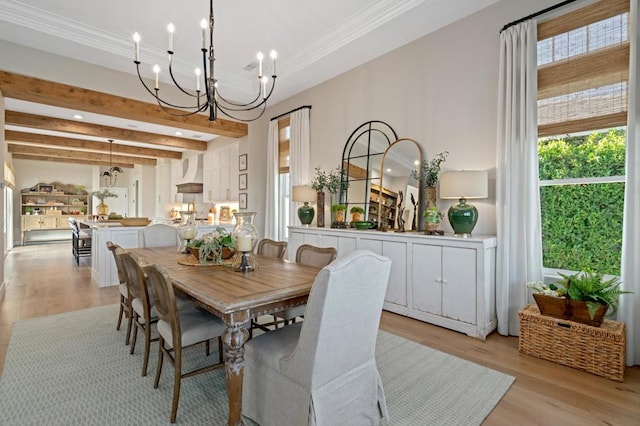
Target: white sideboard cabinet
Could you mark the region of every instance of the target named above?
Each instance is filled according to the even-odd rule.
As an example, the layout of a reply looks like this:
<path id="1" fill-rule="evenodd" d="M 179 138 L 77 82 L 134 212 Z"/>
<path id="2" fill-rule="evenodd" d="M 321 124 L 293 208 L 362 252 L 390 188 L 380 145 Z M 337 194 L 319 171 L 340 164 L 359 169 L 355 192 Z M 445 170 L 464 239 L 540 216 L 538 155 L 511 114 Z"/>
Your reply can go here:
<path id="1" fill-rule="evenodd" d="M 385 298 L 384 309 L 396 313 L 461 332 L 473 337 L 483 339 L 496 328 L 495 287 L 496 241 L 495 236 L 475 236 L 471 238 L 459 238 L 452 235 L 432 236 L 409 232 L 403 233 L 307 227 L 289 227 L 288 259 L 293 261 L 298 247 L 303 244 L 337 248 L 338 258 L 358 249 L 367 249 L 390 258 L 392 262 L 391 273 Z"/>

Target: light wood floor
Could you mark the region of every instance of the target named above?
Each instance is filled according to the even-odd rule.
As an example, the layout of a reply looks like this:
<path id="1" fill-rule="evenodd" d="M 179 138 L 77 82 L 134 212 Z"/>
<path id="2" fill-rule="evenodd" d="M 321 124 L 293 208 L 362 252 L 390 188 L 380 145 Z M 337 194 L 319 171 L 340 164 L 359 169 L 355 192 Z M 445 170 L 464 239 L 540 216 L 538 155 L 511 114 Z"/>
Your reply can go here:
<path id="1" fill-rule="evenodd" d="M 484 342 L 462 334 L 386 312 L 382 316 L 381 328 L 420 343 L 516 377 L 516 381 L 498 405 L 485 421 L 484 425 L 640 425 L 640 367 L 627 368 L 623 384 L 518 353 L 516 337 L 504 337 L 494 333 Z M 72 257 L 70 243 L 17 247 L 5 259 L 6 294 L 0 305 L 0 372 L 3 365 L 12 323 L 17 320 L 117 303 L 118 292 L 116 287 L 100 288 L 91 283 L 89 261 L 85 257 L 77 267 Z"/>

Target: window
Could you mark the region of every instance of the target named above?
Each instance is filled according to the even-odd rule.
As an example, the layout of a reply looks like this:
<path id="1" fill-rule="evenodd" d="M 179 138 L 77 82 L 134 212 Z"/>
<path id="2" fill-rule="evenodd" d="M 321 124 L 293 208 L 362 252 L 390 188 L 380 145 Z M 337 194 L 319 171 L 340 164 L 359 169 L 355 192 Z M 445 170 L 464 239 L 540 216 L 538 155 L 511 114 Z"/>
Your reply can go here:
<path id="1" fill-rule="evenodd" d="M 538 25 L 538 148 L 544 267 L 574 271 L 591 270 L 605 274 L 619 275 L 620 267 L 624 189 L 625 135 L 629 54 L 629 41 L 627 36 L 629 0 L 603 0 Z"/>
<path id="2" fill-rule="evenodd" d="M 288 234 L 290 195 L 289 163 L 290 141 L 290 118 L 288 117 L 278 121 L 278 151 L 279 189 L 280 198 L 278 206 L 279 212 L 278 219 L 279 217 L 279 233 L 278 238 L 280 241 L 287 240 Z"/>

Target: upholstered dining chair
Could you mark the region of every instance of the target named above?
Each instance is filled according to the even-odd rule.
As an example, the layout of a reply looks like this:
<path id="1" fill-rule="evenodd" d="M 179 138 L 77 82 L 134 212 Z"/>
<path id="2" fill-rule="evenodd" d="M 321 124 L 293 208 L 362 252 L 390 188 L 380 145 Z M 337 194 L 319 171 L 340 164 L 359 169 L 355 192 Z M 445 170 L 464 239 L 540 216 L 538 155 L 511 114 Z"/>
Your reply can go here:
<path id="1" fill-rule="evenodd" d="M 376 365 L 375 348 L 380 319 L 392 261 L 367 250 L 358 250 L 325 266 L 317 275 L 309 296 L 304 321 L 257 336 L 245 343 L 245 363 L 242 413 L 262 426 L 313 425 L 378 425 L 381 418 L 387 418 L 386 403 L 381 379 Z"/>
<path id="2" fill-rule="evenodd" d="M 128 292 L 126 273 L 119 255 L 123 253 L 124 249 L 111 241 L 107 241 L 106 244 L 108 250 L 112 253 L 116 267 L 119 282 L 120 304 L 116 330 L 120 330 L 123 317 L 127 316 L 127 330 L 125 338 L 125 345 L 129 345 L 133 316 L 131 312 L 131 299 Z"/>
<path id="3" fill-rule="evenodd" d="M 179 242 L 177 228 L 170 225 L 158 223 L 144 227 L 139 232 L 139 243 L 140 247 L 154 247 L 177 246 Z"/>
<path id="4" fill-rule="evenodd" d="M 336 249 L 332 247 L 318 247 L 307 244 L 302 244 L 296 251 L 296 263 L 314 267 L 321 268 L 329 264 L 336 259 L 337 255 Z M 273 314 L 276 319 L 273 324 L 277 329 L 278 323 L 278 318 L 283 320 L 284 324 L 295 323 L 296 318 L 304 316 L 306 305 L 302 305 L 296 306 L 277 313 Z"/>
<path id="5" fill-rule="evenodd" d="M 156 310 L 159 318 L 157 325 L 159 337 L 159 345 L 158 360 L 154 384 L 154 388 L 158 388 L 165 354 L 174 368 L 174 380 L 173 397 L 170 421 L 174 423 L 176 419 L 180 393 L 181 379 L 220 368 L 224 366 L 221 335 L 225 332 L 226 326 L 220 319 L 205 311 L 195 308 L 179 311 L 176 302 L 175 294 L 169 277 L 164 269 L 155 265 L 147 265 L 142 268 L 153 290 Z M 183 348 L 206 342 L 207 355 L 209 355 L 209 342 L 213 339 L 217 339 L 219 359 L 217 363 L 186 372 L 182 371 Z"/>
<path id="6" fill-rule="evenodd" d="M 133 333 L 131 344 L 130 354 L 134 354 L 137 337 L 138 328 L 144 333 L 144 354 L 142 372 L 142 376 L 146 376 L 151 342 L 157 340 L 157 338 L 151 338 L 151 326 L 158 321 L 155 305 L 149 291 L 145 276 L 140 265 L 140 258 L 129 252 L 125 251 L 118 254 L 125 271 L 126 280 L 131 301 L 131 305 L 133 317 Z"/>

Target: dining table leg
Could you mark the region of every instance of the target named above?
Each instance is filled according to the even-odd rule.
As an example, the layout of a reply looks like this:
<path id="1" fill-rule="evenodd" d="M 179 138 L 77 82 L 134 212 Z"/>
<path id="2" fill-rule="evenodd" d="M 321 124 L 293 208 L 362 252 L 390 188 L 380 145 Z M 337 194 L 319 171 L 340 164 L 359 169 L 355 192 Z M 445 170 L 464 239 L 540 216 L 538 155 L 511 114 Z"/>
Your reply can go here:
<path id="1" fill-rule="evenodd" d="M 233 324 L 228 326 L 223 336 L 223 340 L 225 344 L 225 360 L 226 380 L 228 396 L 229 414 L 227 425 L 232 426 L 243 425 L 242 414 L 242 395 L 244 364 L 244 345 L 249 336 L 249 332 L 240 324 Z"/>

